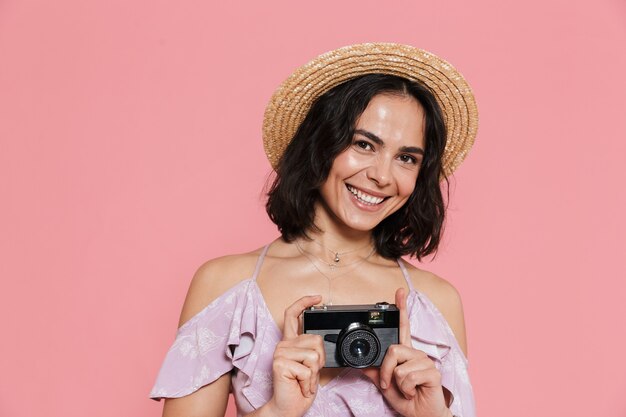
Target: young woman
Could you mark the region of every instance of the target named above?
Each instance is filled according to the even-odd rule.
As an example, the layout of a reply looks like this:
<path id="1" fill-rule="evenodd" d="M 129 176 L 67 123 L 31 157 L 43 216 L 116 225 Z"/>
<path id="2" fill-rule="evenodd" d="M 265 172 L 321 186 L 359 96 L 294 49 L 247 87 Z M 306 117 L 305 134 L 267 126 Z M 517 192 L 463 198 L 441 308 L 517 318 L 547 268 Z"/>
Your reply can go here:
<path id="1" fill-rule="evenodd" d="M 445 211 L 440 185 L 464 158 L 475 137 L 477 116 L 473 95 L 462 77 L 448 63 L 424 51 L 407 46 L 392 44 L 366 44 L 347 47 L 322 55 L 296 71 L 276 92 L 266 111 L 264 126 L 265 149 L 277 175 L 268 194 L 267 211 L 282 235 L 266 247 L 245 254 L 228 256 L 207 262 L 196 272 L 183 308 L 178 335 L 165 360 L 151 396 L 166 399 L 163 416 L 224 416 L 229 391 L 234 394 L 239 416 L 367 416 L 396 415 L 422 417 L 475 416 L 473 396 L 467 372 L 465 328 L 461 300 L 453 286 L 441 278 L 403 262 L 401 256 L 424 257 L 436 251 L 441 235 Z M 302 334 L 300 317 L 304 309 L 316 305 L 374 304 L 383 301 L 396 304 L 400 310 L 399 343 L 388 348 L 380 368 L 325 368 L 325 342 L 319 335 Z"/>

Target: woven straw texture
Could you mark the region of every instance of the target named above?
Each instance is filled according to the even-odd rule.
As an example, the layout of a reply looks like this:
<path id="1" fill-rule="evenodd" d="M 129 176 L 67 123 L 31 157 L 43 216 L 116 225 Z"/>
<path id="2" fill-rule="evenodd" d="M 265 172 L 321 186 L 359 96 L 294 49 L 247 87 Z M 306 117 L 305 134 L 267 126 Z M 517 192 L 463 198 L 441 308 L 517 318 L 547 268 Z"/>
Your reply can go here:
<path id="1" fill-rule="evenodd" d="M 371 43 L 348 46 L 321 55 L 296 70 L 275 92 L 269 102 L 264 115 L 263 128 L 264 149 L 272 166 L 275 170 L 281 156 L 314 102 L 318 97 L 334 87 L 348 80 L 365 74 L 382 73 L 399 76 L 419 82 L 429 88 L 435 96 L 442 109 L 447 130 L 447 143 L 443 158 L 443 172 L 448 176 L 459 166 L 466 156 L 474 142 L 476 136 L 478 123 L 478 114 L 474 96 L 469 86 L 461 74 L 447 62 L 428 52 L 411 46 L 389 43 Z"/>

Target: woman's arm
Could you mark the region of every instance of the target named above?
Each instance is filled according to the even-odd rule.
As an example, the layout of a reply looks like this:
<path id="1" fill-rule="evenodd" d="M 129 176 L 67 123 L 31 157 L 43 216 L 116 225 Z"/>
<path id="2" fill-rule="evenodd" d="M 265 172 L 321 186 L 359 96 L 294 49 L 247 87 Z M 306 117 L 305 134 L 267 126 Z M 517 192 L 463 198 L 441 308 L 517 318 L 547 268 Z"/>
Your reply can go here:
<path id="1" fill-rule="evenodd" d="M 321 301 L 321 296 L 305 296 L 295 302 L 285 310 L 283 338 L 276 347 L 272 369 L 273 377 L 273 395 L 270 401 L 251 415 L 260 417 L 271 416 L 299 417 L 303 415 L 311 405 L 315 397 L 319 378 L 319 371 L 323 366 L 325 357 L 322 338 L 318 335 L 298 334 L 299 318 L 305 308 L 317 304 Z M 183 307 L 180 320 L 181 326 L 200 312 L 215 299 L 247 276 L 251 275 L 259 254 L 247 254 L 226 257 L 211 261 L 202 266 L 194 276 Z M 166 399 L 163 411 L 163 417 L 224 417 L 231 383 L 231 373 L 226 373 L 214 381 L 184 397 Z"/>
<path id="2" fill-rule="evenodd" d="M 285 312 L 285 319 L 283 339 L 278 345 L 274 354 L 273 373 L 273 395 L 270 402 L 246 417 L 302 416 L 311 405 L 315 397 L 319 379 L 319 370 L 323 367 L 325 358 L 322 339 L 319 335 L 298 334 L 299 317 L 304 309 L 321 301 L 321 296 L 307 296 L 296 301 Z M 166 400 L 162 417 L 223 417 L 226 409 L 230 385 L 230 374 L 225 374 L 213 382 L 185 397 Z M 193 296 L 188 296 L 188 300 L 193 300 Z"/>
<path id="3" fill-rule="evenodd" d="M 223 417 L 225 413 L 227 405 L 230 386 L 230 372 L 223 375 L 215 381 L 201 388 L 189 395 L 178 398 L 169 398 L 165 400 L 163 411 L 163 417 Z"/>
<path id="4" fill-rule="evenodd" d="M 200 267 L 193 277 L 183 306 L 179 322 L 179 327 L 205 308 L 208 304 L 238 282 L 251 274 L 253 270 L 257 255 L 235 255 L 211 260 Z M 178 398 L 166 398 L 164 404 L 163 417 L 223 417 L 227 406 L 231 380 L 231 373 L 226 373 L 211 383 L 186 396 Z"/>

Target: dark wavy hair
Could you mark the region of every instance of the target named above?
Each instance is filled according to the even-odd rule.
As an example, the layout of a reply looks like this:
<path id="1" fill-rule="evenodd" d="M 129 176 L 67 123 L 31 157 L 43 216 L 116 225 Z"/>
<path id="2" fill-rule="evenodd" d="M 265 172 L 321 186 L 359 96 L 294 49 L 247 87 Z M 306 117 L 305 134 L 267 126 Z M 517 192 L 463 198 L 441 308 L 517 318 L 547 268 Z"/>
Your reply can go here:
<path id="1" fill-rule="evenodd" d="M 420 259 L 436 252 L 442 234 L 445 215 L 445 206 L 441 189 L 441 180 L 448 184 L 442 168 L 442 157 L 446 143 L 446 129 L 440 106 L 429 89 L 418 83 L 401 77 L 384 74 L 368 74 L 347 81 L 331 89 L 316 100 L 279 161 L 274 180 L 268 192 L 266 207 L 269 217 L 277 226 L 285 241 L 290 242 L 299 237 L 307 237 L 307 230 L 319 230 L 314 223 L 314 207 L 320 197 L 319 189 L 326 180 L 336 156 L 349 147 L 353 140 L 356 122 L 374 96 L 381 94 L 390 94 L 415 98 L 423 107 L 425 114 L 425 152 L 413 193 L 403 207 L 383 220 L 373 231 L 373 237 L 377 252 L 383 257 L 391 259 L 407 255 Z"/>

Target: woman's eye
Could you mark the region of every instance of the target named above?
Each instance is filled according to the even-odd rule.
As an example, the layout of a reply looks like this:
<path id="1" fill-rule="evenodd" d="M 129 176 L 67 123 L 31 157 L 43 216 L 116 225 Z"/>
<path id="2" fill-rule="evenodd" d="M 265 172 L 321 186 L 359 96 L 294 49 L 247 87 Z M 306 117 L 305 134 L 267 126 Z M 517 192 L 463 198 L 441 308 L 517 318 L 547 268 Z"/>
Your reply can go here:
<path id="1" fill-rule="evenodd" d="M 411 155 L 404 154 L 399 156 L 400 160 L 404 163 L 415 165 L 418 163 L 417 158 Z"/>
<path id="2" fill-rule="evenodd" d="M 356 146 L 364 150 L 369 150 L 373 149 L 370 143 L 369 143 L 365 141 L 359 140 L 354 142 L 355 146 Z"/>

